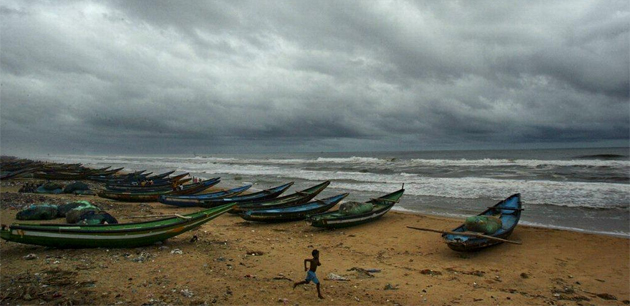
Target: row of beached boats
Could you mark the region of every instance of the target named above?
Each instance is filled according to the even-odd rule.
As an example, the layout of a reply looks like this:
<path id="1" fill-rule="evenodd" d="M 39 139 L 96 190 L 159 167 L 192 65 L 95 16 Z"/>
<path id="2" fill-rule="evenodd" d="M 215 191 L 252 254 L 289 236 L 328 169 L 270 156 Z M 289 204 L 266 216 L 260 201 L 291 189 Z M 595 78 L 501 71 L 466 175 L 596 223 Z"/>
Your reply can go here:
<path id="1" fill-rule="evenodd" d="M 186 215 L 177 214 L 160 220 L 122 224 L 82 225 L 52 224 L 14 224 L 10 226 L 3 226 L 0 235 L 2 239 L 23 243 L 67 248 L 98 247 L 134 247 L 152 244 L 193 229 L 227 212 L 238 215 L 245 220 L 272 223 L 305 220 L 313 226 L 321 228 L 343 228 L 375 221 L 387 213 L 401 198 L 404 193 L 404 188 L 383 196 L 365 201 L 371 209 L 350 214 L 340 209 L 330 211 L 349 195 L 344 193 L 322 199 L 314 199 L 331 183 L 327 181 L 285 196 L 280 196 L 292 186 L 293 182 L 251 193 L 244 193 L 253 186 L 246 185 L 230 189 L 207 193 L 202 193 L 220 182 L 219 177 L 187 184 L 186 174 L 170 176 L 174 171 L 156 175 L 147 174 L 143 171 L 122 175 L 101 175 L 98 179 L 105 183 L 106 188 L 97 194 L 105 198 L 129 202 L 157 202 L 176 207 L 198 207 L 204 209 L 198 212 Z M 451 249 L 459 251 L 467 251 L 476 250 L 504 242 L 515 242 L 507 239 L 518 223 L 522 209 L 520 194 L 516 194 L 483 211 L 479 216 L 492 216 L 501 220 L 501 227 L 493 234 L 483 234 L 468 230 L 464 224 L 451 231 L 438 231 Z M 413 229 L 433 231 L 437 230 L 409 227 Z"/>

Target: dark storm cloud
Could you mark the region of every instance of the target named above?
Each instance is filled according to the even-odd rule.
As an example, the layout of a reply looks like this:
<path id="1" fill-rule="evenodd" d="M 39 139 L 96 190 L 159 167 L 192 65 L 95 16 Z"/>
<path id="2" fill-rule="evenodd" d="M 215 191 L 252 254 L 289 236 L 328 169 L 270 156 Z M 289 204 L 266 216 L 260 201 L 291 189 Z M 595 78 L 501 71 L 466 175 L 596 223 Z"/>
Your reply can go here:
<path id="1" fill-rule="evenodd" d="M 180 3 L 171 1 L 49 2 L 6 1 L 0 5 L 1 31 L 2 105 L 0 109 L 2 152 L 151 152 L 281 150 L 350 150 L 401 149 L 505 145 L 511 143 L 586 143 L 604 140 L 626 145 L 629 137 L 629 6 L 626 1 L 544 2 L 481 1 L 469 2 L 355 1 L 217 1 Z"/>

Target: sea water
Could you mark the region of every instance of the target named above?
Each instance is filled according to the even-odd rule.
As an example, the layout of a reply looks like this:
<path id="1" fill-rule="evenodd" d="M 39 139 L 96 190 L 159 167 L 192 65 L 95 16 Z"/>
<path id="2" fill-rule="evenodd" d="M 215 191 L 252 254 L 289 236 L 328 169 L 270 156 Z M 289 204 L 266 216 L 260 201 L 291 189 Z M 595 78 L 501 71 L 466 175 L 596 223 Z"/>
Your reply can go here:
<path id="1" fill-rule="evenodd" d="M 628 148 L 599 148 L 592 149 L 457 151 L 316 153 L 163 155 L 129 156 L 97 156 L 75 155 L 46 156 L 39 159 L 70 163 L 80 163 L 94 167 L 124 167 L 128 171 L 147 169 L 156 173 L 172 170 L 188 172 L 197 177 L 207 178 L 220 176 L 223 180 L 219 187 L 235 187 L 248 183 L 254 183 L 253 192 L 292 181 L 296 183 L 288 193 L 306 188 L 329 179 L 332 183 L 318 198 L 349 192 L 350 196 L 345 200 L 364 201 L 400 189 L 404 183 L 405 194 L 394 210 L 461 218 L 478 213 L 515 193 L 521 193 L 524 209 L 521 224 L 630 237 L 630 160 Z"/>

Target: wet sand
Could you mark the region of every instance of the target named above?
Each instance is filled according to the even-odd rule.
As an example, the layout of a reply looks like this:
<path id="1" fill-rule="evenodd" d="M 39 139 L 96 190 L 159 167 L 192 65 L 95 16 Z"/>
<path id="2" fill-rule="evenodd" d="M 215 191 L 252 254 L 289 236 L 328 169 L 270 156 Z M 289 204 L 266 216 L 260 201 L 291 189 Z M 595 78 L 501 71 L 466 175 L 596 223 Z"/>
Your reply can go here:
<path id="1" fill-rule="evenodd" d="M 373 304 L 426 305 L 630 305 L 630 239 L 532 227 L 518 226 L 510 239 L 523 241 L 523 245 L 502 244 L 479 252 L 469 253 L 454 252 L 443 243 L 439 234 L 409 230 L 406 225 L 446 230 L 456 227 L 461 220 L 394 212 L 390 212 L 378 221 L 342 230 L 323 230 L 310 227 L 304 222 L 269 224 L 246 222 L 237 216 L 226 214 L 194 230 L 168 240 L 161 245 L 132 249 L 55 249 L 3 241 L 0 245 L 1 293 L 2 304 L 192 304 L 359 305 Z M 83 199 L 101 205 L 122 223 L 143 220 L 128 217 L 161 214 L 186 213 L 198 210 L 173 208 L 157 203 L 122 203 L 93 196 L 45 195 L 45 199 L 68 201 Z M 325 300 L 319 300 L 313 283 L 292 289 L 293 282 L 304 280 L 303 260 L 310 257 L 312 248 L 320 249 L 322 265 L 317 270 Z M 8 202 L 40 195 L 10 195 L 20 187 L 2 187 L 1 223 L 8 224 L 15 222 L 15 209 L 8 208 Z M 327 280 L 330 273 L 346 277 L 347 281 Z M 376 273 L 365 273 L 360 269 L 381 269 Z M 33 253 L 36 259 L 24 259 Z"/>

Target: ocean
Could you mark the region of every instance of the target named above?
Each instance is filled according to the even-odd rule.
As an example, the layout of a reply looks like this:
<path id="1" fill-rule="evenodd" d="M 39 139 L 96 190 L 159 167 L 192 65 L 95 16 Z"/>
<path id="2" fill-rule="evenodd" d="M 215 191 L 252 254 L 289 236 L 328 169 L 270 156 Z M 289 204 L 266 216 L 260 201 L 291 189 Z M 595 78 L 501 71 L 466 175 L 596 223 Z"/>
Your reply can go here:
<path id="1" fill-rule="evenodd" d="M 294 180 L 295 185 L 288 193 L 306 188 L 326 180 L 333 182 L 319 197 L 325 197 L 346 192 L 351 194 L 346 200 L 363 201 L 397 190 L 404 184 L 405 194 L 394 210 L 458 218 L 476 214 L 515 193 L 521 193 L 524 209 L 521 224 L 619 236 L 630 237 L 630 160 L 628 148 L 594 148 L 588 149 L 517 150 L 388 152 L 306 153 L 246 154 L 206 154 L 133 156 L 49 155 L 38 159 L 69 163 L 80 163 L 94 167 L 123 167 L 129 171 L 145 169 L 157 173 L 172 170 L 187 172 L 196 177 L 208 178 L 220 176 L 222 181 L 219 187 L 235 187 L 248 183 L 254 184 L 253 191 L 264 189 Z"/>

